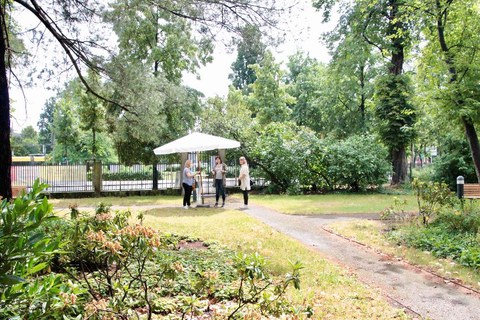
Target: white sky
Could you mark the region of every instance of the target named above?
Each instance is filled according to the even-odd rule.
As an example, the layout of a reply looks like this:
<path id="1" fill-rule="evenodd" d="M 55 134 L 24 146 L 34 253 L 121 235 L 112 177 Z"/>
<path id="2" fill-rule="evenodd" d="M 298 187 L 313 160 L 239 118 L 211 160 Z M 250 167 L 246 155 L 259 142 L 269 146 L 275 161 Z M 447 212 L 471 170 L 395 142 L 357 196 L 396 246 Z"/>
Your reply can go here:
<path id="1" fill-rule="evenodd" d="M 311 0 L 299 0 L 299 4 L 288 17 L 289 21 L 285 22 L 283 28 L 286 32 L 284 44 L 272 49 L 277 62 L 285 62 L 287 58 L 298 50 L 308 53 L 310 57 L 315 58 L 323 62 L 328 62 L 329 58 L 328 50 L 323 45 L 319 39 L 321 33 L 331 30 L 334 26 L 333 22 L 327 25 L 321 23 L 321 14 L 311 7 Z M 207 97 L 216 95 L 223 96 L 227 94 L 230 81 L 227 76 L 231 71 L 230 67 L 235 58 L 235 53 L 228 54 L 223 46 L 218 45 L 214 53 L 214 61 L 199 70 L 200 80 L 193 75 L 184 76 L 184 83 L 204 93 Z M 13 130 L 18 133 L 23 128 L 30 125 L 36 129 L 40 114 L 47 99 L 55 95 L 55 91 L 50 91 L 41 86 L 24 89 L 26 100 L 20 90 L 12 88 L 10 92 L 10 96 L 15 113 L 11 121 Z"/>

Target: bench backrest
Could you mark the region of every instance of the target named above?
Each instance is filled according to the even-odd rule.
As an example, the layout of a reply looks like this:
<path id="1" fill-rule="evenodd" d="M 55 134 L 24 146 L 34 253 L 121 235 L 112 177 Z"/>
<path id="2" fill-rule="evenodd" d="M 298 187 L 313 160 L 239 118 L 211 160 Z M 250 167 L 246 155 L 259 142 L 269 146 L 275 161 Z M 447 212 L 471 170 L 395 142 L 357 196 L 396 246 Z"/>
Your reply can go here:
<path id="1" fill-rule="evenodd" d="M 480 198 L 480 184 L 465 184 L 464 187 L 464 198 Z"/>

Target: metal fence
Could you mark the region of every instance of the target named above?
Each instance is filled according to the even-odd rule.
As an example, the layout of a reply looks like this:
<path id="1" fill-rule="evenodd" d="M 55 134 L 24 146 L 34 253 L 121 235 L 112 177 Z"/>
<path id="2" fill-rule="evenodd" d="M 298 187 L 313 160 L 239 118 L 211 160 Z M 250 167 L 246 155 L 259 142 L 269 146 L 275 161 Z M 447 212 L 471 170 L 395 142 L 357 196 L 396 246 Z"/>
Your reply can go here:
<path id="1" fill-rule="evenodd" d="M 23 186 L 27 187 L 27 190 L 31 190 L 35 180 L 38 179 L 42 182 L 50 185 L 46 191 L 51 193 L 60 192 L 78 192 L 93 191 L 93 187 L 92 182 L 87 180 L 87 175 L 89 168 L 86 164 L 72 165 L 50 165 L 44 164 L 22 165 L 16 165 L 14 164 L 11 169 L 12 181 L 12 185 L 17 186 Z"/>
<path id="2" fill-rule="evenodd" d="M 52 193 L 85 192 L 94 192 L 92 180 L 93 168 L 92 163 L 62 165 L 33 163 L 29 165 L 21 165 L 13 164 L 12 169 L 12 186 L 24 186 L 30 191 L 37 177 L 40 181 L 49 185 L 45 192 Z M 102 191 L 131 191 L 154 190 L 153 165 L 136 164 L 131 166 L 120 164 L 102 164 Z M 181 165 L 177 163 L 157 163 L 158 174 L 157 185 L 158 190 L 181 189 Z M 189 154 L 188 157 L 197 169 L 200 160 L 202 171 L 202 179 L 203 193 L 215 193 L 213 178 L 210 174 L 215 162 L 213 154 L 203 153 L 198 160 L 196 154 Z M 227 187 L 235 187 L 239 171 L 239 165 L 228 165 L 227 178 Z M 261 185 L 265 184 L 265 178 L 254 178 L 256 184 Z"/>

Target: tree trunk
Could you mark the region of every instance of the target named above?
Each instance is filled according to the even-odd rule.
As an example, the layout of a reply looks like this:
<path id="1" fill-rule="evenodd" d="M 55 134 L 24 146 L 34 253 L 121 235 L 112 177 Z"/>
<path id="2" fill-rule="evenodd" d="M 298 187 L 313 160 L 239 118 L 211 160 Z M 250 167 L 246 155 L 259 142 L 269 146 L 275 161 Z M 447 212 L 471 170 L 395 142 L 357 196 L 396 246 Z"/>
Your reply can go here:
<path id="1" fill-rule="evenodd" d="M 465 133 L 469 143 L 470 149 L 474 164 L 477 177 L 477 180 L 480 184 L 480 145 L 476 131 L 475 127 L 472 121 L 462 117 L 462 121 L 465 129 Z"/>
<path id="2" fill-rule="evenodd" d="M 391 185 L 398 185 L 404 183 L 406 179 L 408 168 L 406 156 L 406 151 L 404 146 L 400 149 L 391 151 L 391 155 L 393 172 L 392 178 Z"/>
<path id="3" fill-rule="evenodd" d="M 406 146 L 402 146 L 391 152 L 391 158 L 393 173 L 391 184 L 396 185 L 404 183 L 407 175 L 408 169 L 406 154 Z M 403 71 L 404 57 L 404 51 L 405 47 L 404 44 L 405 38 L 398 36 L 393 38 L 391 45 L 392 45 L 390 66 L 389 71 L 392 75 L 397 76 L 401 75 Z M 389 17 L 390 26 L 388 32 L 389 36 L 395 35 L 398 31 L 396 30 L 404 30 L 403 22 L 398 18 L 399 2 L 398 0 L 390 0 L 389 5 L 391 9 Z"/>
<path id="4" fill-rule="evenodd" d="M 361 64 L 360 69 L 360 81 L 361 95 L 361 99 L 359 109 L 361 116 L 361 122 L 362 130 L 366 131 L 365 110 L 366 101 L 365 86 L 365 66 Z"/>
<path id="5" fill-rule="evenodd" d="M 449 12 L 448 7 L 451 3 L 448 4 L 446 8 L 443 8 L 440 1 L 436 1 L 436 8 L 438 12 L 441 12 L 437 19 L 437 29 L 440 48 L 444 55 L 444 62 L 449 66 L 450 83 L 454 83 L 458 81 L 458 74 L 457 69 L 454 63 L 455 59 L 446 41 L 445 34 L 445 25 L 446 17 Z M 477 134 L 472 120 L 461 115 L 461 120 L 464 126 L 465 132 L 469 145 L 474 164 L 478 182 L 480 183 L 480 146 Z M 465 104 L 465 101 L 456 101 L 456 105 L 461 106 Z"/>
<path id="6" fill-rule="evenodd" d="M 11 183 L 11 167 L 12 161 L 10 139 L 10 109 L 6 61 L 6 48 L 7 40 L 5 32 L 6 32 L 6 24 L 4 12 L 0 12 L 0 32 L 1 36 L 0 43 L 0 196 L 9 200 L 12 196 Z"/>

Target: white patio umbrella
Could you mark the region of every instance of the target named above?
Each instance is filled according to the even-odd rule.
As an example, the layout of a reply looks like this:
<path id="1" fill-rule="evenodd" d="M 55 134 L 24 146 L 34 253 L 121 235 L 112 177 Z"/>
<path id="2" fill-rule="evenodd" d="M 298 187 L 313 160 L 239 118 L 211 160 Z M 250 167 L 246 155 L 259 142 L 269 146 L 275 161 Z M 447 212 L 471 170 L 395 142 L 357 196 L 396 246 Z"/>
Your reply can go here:
<path id="1" fill-rule="evenodd" d="M 198 152 L 219 149 L 227 149 L 240 147 L 240 142 L 225 138 L 197 132 L 195 132 L 188 135 L 168 143 L 155 149 L 154 152 L 156 155 L 160 155 L 176 153 L 181 153 Z M 203 198 L 202 175 L 200 175 L 200 195 L 203 205 Z M 201 163 L 199 160 L 198 164 L 201 171 Z M 199 159 L 198 154 L 196 159 Z"/>
<path id="2" fill-rule="evenodd" d="M 240 147 L 240 142 L 233 140 L 211 135 L 198 132 L 195 132 L 188 135 L 168 143 L 153 150 L 156 155 L 177 153 L 181 153 L 196 152 L 212 150 L 219 149 L 224 149 L 235 148 Z"/>

